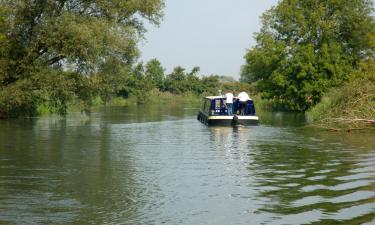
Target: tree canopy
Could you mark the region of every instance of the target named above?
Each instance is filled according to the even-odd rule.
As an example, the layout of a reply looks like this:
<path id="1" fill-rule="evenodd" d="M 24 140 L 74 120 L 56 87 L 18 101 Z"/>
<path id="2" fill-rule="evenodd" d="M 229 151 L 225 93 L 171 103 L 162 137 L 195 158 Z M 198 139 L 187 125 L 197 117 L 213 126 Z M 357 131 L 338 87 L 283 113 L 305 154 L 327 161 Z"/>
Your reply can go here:
<path id="1" fill-rule="evenodd" d="M 152 59 L 146 63 L 145 67 L 146 67 L 145 71 L 145 75 L 146 79 L 150 80 L 153 85 L 160 89 L 163 88 L 164 74 L 164 69 L 161 64 L 157 59 Z"/>
<path id="2" fill-rule="evenodd" d="M 32 114 L 39 102 L 57 101 L 62 106 L 61 111 L 65 110 L 67 101 L 74 95 L 80 95 L 82 86 L 90 87 L 88 77 L 109 69 L 107 64 L 114 64 L 129 69 L 138 57 L 137 42 L 142 38 L 145 30 L 142 22 L 147 21 L 156 25 L 161 21 L 164 0 L 114 0 L 110 1 L 96 0 L 0 0 L 0 39 L 1 43 L 0 52 L 0 114 L 17 114 L 21 113 Z M 45 84 L 55 84 L 55 90 L 59 90 L 67 95 L 52 94 Z M 126 69 L 116 69 L 124 73 Z"/>
<path id="3" fill-rule="evenodd" d="M 280 100 L 291 110 L 305 110 L 319 101 L 322 94 L 331 87 L 337 86 L 346 80 L 351 71 L 357 67 L 362 59 L 373 57 L 374 49 L 371 43 L 375 36 L 375 28 L 372 1 L 366 0 L 343 1 L 339 0 L 282 0 L 274 7 L 263 14 L 262 18 L 262 29 L 255 35 L 256 45 L 245 54 L 246 63 L 242 69 L 241 79 L 248 82 L 254 83 L 265 98 L 271 98 Z"/>

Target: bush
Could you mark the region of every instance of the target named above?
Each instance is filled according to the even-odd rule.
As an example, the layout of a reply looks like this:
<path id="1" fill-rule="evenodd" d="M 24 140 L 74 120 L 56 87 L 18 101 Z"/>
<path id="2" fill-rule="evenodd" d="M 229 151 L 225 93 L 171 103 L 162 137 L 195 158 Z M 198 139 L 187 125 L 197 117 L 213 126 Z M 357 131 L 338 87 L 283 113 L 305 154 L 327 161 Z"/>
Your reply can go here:
<path id="1" fill-rule="evenodd" d="M 312 119 L 314 124 L 327 128 L 336 129 L 352 129 L 375 128 L 375 74 L 373 68 L 366 65 L 362 69 L 352 74 L 350 81 L 346 83 L 341 87 L 332 89 L 322 97 L 321 102 L 311 109 L 308 114 Z"/>

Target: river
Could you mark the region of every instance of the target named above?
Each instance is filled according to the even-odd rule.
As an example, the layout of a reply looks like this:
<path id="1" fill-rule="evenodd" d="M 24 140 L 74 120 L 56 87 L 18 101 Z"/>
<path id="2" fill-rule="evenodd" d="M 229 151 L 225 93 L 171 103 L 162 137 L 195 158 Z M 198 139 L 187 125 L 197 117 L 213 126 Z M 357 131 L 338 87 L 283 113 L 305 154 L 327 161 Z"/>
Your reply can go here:
<path id="1" fill-rule="evenodd" d="M 345 133 L 324 131 L 308 126 L 304 116 L 300 114 L 272 113 L 259 113 L 261 121 L 260 126 L 238 127 L 207 127 L 196 120 L 196 108 L 176 105 L 164 106 L 139 106 L 107 108 L 88 116 L 73 112 L 65 118 L 50 116 L 28 119 L 0 120 L 0 224 L 375 224 L 375 132 L 357 132 Z"/>

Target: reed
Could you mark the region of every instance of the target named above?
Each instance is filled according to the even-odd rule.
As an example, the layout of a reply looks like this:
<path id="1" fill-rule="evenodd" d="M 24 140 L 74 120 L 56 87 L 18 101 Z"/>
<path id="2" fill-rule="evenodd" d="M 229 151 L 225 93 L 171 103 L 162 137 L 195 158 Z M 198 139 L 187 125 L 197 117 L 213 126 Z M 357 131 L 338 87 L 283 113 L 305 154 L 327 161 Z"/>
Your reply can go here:
<path id="1" fill-rule="evenodd" d="M 348 131 L 352 130 L 371 129 L 375 129 L 375 76 L 370 74 L 369 76 L 361 76 L 363 77 L 353 79 L 341 87 L 333 89 L 323 96 L 321 102 L 311 109 L 308 114 L 312 119 L 315 126 L 321 127 L 330 130 L 344 130 Z"/>

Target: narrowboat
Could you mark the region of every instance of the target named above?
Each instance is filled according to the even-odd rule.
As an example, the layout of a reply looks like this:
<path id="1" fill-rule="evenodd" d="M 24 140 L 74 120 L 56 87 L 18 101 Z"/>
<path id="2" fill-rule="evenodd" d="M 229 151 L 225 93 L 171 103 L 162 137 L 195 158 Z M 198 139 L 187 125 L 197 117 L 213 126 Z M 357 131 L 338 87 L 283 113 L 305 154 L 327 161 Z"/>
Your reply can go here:
<path id="1" fill-rule="evenodd" d="M 244 109 L 240 110 L 240 103 L 238 99 L 233 99 L 233 115 L 228 115 L 228 111 L 225 103 L 227 99 L 223 96 L 208 96 L 203 99 L 200 109 L 197 116 L 198 120 L 207 125 L 218 126 L 225 126 L 248 125 L 256 125 L 259 123 L 259 119 L 255 112 L 255 108 L 253 100 L 248 100 L 245 105 Z"/>

